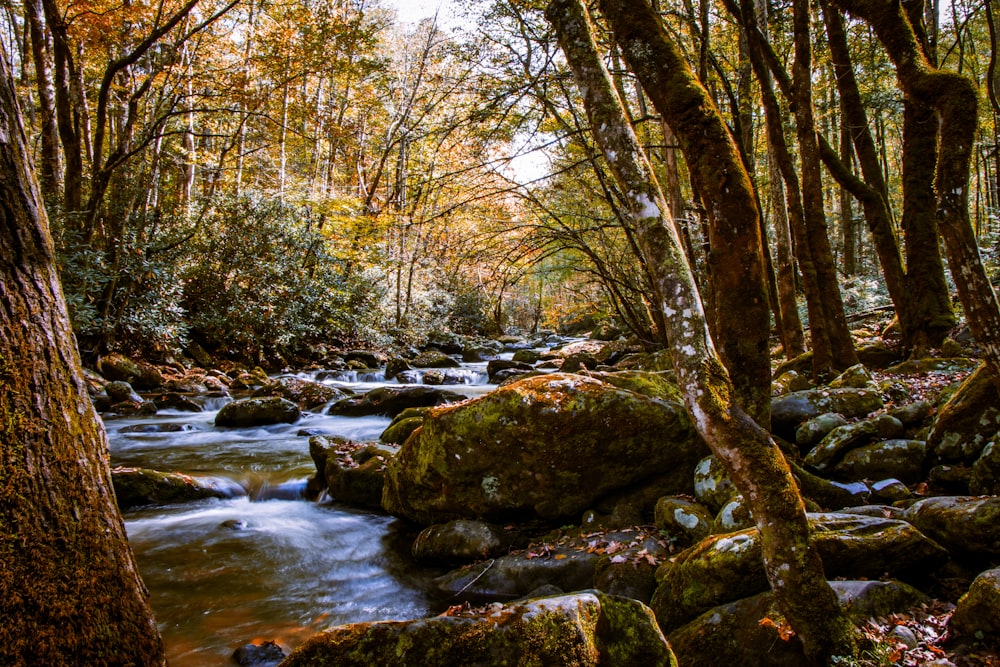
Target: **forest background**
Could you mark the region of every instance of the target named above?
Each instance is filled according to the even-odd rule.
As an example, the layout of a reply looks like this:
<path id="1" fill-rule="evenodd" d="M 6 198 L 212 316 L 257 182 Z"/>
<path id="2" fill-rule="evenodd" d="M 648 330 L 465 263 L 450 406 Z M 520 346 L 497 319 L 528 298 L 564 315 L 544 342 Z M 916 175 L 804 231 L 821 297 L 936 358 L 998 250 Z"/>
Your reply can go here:
<path id="1" fill-rule="evenodd" d="M 194 341 L 221 356 L 276 365 L 321 355 L 327 347 L 412 345 L 439 331 L 488 335 L 547 327 L 581 332 L 610 317 L 651 348 L 665 343 L 663 324 L 649 302 L 651 279 L 622 206 L 624 199 L 588 131 L 583 105 L 538 2 L 468 2 L 450 10 L 462 20 L 403 22 L 380 0 L 201 0 L 148 2 L 4 0 L 1 26 L 57 248 L 60 274 L 82 355 L 91 361 L 114 349 L 160 359 Z M 816 7 L 811 21 L 813 128 L 824 144 L 821 208 L 803 212 L 826 228 L 845 307 L 851 313 L 893 304 L 885 273 L 885 229 L 904 267 L 902 243 L 915 210 L 934 216 L 934 165 L 904 165 L 904 142 L 915 140 L 920 123 L 936 128 L 933 110 L 910 113 L 894 65 L 867 23 L 845 19 L 842 46 Z M 658 2 L 665 24 L 724 117 L 756 184 L 767 238 L 774 310 L 787 356 L 801 351 L 808 310 L 796 264 L 802 243 L 795 238 L 796 194 L 787 184 L 811 164 L 802 159 L 790 78 L 795 46 L 791 3 L 754 4 L 770 73 L 755 73 L 740 7 L 730 2 Z M 978 86 L 980 110 L 970 194 L 972 219 L 986 260 L 997 253 L 1000 190 L 995 59 L 997 34 L 991 1 L 920 5 L 924 43 L 940 68 L 968 75 Z M 703 291 L 710 293 L 708 211 L 692 182 L 676 136 L 649 102 L 605 30 L 605 59 L 667 196 Z M 771 96 L 795 170 L 782 173 L 764 115 Z M 908 341 L 916 347 L 937 346 L 955 321 L 947 302 L 925 337 Z M 887 227 L 874 228 L 862 186 L 876 188 L 885 204 Z M 856 76 L 856 101 L 838 83 L 838 68 L 847 64 Z M 861 122 L 872 141 L 870 156 L 855 149 Z M 783 287 L 792 291 L 792 309 L 777 304 Z"/>

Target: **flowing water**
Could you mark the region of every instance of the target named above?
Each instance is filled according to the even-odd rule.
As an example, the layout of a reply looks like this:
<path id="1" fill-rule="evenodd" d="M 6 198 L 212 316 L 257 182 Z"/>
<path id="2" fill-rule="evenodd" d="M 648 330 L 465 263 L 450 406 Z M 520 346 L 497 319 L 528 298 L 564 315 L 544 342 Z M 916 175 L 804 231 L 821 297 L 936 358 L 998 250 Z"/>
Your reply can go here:
<path id="1" fill-rule="evenodd" d="M 434 597 L 429 579 L 440 573 L 412 562 L 407 551 L 413 536 L 407 526 L 385 515 L 350 508 L 328 501 L 313 503 L 300 498 L 307 478 L 316 471 L 308 452 L 308 436 L 301 431 L 343 436 L 356 440 L 375 440 L 391 420 L 383 417 L 350 418 L 306 413 L 297 424 L 238 429 L 215 428 L 215 414 L 228 399 L 205 399 L 203 413 L 163 411 L 152 417 L 108 420 L 112 464 L 182 472 L 209 482 L 232 497 L 130 511 L 125 514 L 126 527 L 166 645 L 172 667 L 227 665 L 234 649 L 254 639 L 276 640 L 289 649 L 317 631 L 343 623 L 422 617 L 439 612 L 448 602 Z M 324 379 L 362 392 L 385 383 L 380 374 Z M 467 368 L 469 385 L 444 387 L 471 396 L 488 390 L 482 368 Z"/>

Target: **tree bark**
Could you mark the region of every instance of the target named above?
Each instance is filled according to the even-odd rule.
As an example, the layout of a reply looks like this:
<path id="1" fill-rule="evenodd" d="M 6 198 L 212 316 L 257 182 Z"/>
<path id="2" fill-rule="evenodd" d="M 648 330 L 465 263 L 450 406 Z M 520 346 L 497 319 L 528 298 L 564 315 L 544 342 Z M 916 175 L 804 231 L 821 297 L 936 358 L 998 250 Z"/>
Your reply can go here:
<path id="1" fill-rule="evenodd" d="M 754 190 L 735 143 L 712 100 L 688 66 L 682 54 L 666 36 L 655 13 L 645 0 L 601 0 L 600 6 L 627 61 L 656 108 L 676 134 L 689 168 L 692 184 L 706 206 L 711 246 L 710 275 L 715 300 L 713 333 L 720 344 L 720 354 L 731 375 L 739 401 L 759 424 L 770 425 L 769 309 L 760 230 L 760 214 Z"/>
<path id="2" fill-rule="evenodd" d="M 30 171 L 26 143 L 5 59 L 0 58 L 0 289 L 3 312 L 0 327 L 0 564 L 0 664 L 165 665 L 163 649 L 144 587 L 136 569 L 113 494 L 105 433 L 87 393 L 55 268 L 51 239 L 36 182 Z"/>
<path id="3" fill-rule="evenodd" d="M 41 158 L 40 180 L 45 194 L 49 197 L 55 197 L 61 188 L 61 162 L 59 152 L 59 138 L 56 119 L 55 100 L 43 20 L 43 11 L 40 0 L 25 0 L 25 11 L 31 39 L 32 57 L 35 67 L 35 77 L 38 94 L 40 114 Z"/>
<path id="4" fill-rule="evenodd" d="M 662 304 L 670 338 L 672 360 L 685 403 L 699 433 L 726 466 L 738 488 L 750 502 L 762 539 L 766 570 L 777 600 L 814 661 L 825 661 L 834 654 L 854 654 L 852 629 L 825 579 L 821 561 L 810 543 L 804 506 L 788 466 L 773 440 L 739 407 L 731 380 L 714 347 L 697 288 L 661 190 L 618 98 L 598 52 L 587 10 L 580 0 L 552 0 L 546 11 L 583 95 L 591 129 L 626 197 L 641 249 L 655 267 L 659 293 L 668 296 Z"/>

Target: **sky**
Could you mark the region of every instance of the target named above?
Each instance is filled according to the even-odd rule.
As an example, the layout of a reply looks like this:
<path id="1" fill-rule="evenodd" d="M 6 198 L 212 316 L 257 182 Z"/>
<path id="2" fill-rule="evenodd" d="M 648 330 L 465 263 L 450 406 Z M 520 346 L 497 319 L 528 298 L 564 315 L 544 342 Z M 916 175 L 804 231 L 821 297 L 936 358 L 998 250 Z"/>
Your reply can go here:
<path id="1" fill-rule="evenodd" d="M 443 16 L 447 13 L 449 3 L 448 0 L 382 0 L 385 6 L 396 8 L 400 20 L 405 22 L 416 23 L 425 18 L 432 17 L 440 8 L 440 15 Z"/>

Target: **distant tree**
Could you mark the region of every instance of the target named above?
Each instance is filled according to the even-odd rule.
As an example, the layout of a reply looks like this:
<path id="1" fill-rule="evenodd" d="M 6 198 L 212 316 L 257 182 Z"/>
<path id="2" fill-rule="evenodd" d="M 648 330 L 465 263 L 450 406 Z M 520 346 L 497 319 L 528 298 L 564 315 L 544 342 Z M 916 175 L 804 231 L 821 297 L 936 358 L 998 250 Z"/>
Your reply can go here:
<path id="1" fill-rule="evenodd" d="M 88 396 L 54 263 L 53 246 L 37 183 L 30 169 L 26 140 L 4 54 L 0 56 L 0 292 L 3 308 L 0 324 L 0 604 L 0 663 L 12 665 L 164 665 L 163 649 L 144 586 L 137 571 L 113 493 L 105 432 Z"/>

